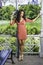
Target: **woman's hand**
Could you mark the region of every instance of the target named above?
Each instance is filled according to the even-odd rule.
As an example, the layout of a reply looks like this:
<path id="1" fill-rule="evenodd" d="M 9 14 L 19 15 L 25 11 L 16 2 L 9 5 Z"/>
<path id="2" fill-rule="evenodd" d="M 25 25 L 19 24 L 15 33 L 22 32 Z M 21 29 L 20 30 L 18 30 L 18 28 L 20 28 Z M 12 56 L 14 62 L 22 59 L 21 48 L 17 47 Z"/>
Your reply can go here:
<path id="1" fill-rule="evenodd" d="M 14 25 L 15 21 L 16 20 L 11 20 L 10 25 Z"/>
<path id="2" fill-rule="evenodd" d="M 37 20 L 40 16 L 40 14 L 38 14 L 38 15 L 34 20 L 33 18 L 33 22 Z"/>
<path id="3" fill-rule="evenodd" d="M 10 25 L 13 25 L 14 21 L 13 23 L 13 19 L 10 23 Z"/>
<path id="4" fill-rule="evenodd" d="M 33 22 L 36 21 L 36 17 L 34 20 L 33 18 Z"/>

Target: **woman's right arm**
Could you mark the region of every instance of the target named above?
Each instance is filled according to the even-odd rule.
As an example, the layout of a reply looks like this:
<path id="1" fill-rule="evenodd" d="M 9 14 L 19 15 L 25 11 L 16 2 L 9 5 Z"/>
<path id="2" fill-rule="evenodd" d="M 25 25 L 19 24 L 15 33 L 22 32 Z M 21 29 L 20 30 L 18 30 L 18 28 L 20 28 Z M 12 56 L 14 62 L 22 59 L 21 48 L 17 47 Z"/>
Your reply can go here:
<path id="1" fill-rule="evenodd" d="M 13 20 L 11 20 L 10 25 L 14 25 L 15 23 L 15 19 Z"/>

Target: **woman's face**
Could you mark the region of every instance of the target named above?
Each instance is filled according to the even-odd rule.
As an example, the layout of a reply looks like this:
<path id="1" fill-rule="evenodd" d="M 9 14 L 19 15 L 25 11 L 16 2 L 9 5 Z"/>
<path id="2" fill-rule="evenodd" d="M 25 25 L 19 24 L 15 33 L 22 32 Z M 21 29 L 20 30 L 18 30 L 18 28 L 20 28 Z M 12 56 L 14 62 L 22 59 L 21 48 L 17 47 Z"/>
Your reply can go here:
<path id="1" fill-rule="evenodd" d="M 25 12 L 21 11 L 20 16 L 21 17 L 23 17 L 24 13 Z"/>

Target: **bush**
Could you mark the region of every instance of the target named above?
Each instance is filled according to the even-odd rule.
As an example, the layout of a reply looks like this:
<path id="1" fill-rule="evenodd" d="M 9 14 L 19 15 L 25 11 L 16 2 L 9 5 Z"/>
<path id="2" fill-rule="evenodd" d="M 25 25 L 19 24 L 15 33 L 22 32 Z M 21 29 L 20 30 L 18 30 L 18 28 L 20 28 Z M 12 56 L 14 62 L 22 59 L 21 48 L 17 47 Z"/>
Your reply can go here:
<path id="1" fill-rule="evenodd" d="M 28 4 L 30 5 L 24 5 L 19 8 L 22 9 L 25 11 L 26 17 L 31 18 L 29 19 L 33 19 L 40 13 L 41 7 L 42 6 L 36 5 Z"/>
<path id="2" fill-rule="evenodd" d="M 3 44 L 5 42 L 5 38 L 1 37 L 0 38 L 0 44 Z"/>
<path id="3" fill-rule="evenodd" d="M 5 36 L 4 38 L 2 37 L 0 37 L 0 50 L 11 48 L 12 48 L 12 49 L 15 53 L 16 49 L 16 38 L 14 37 L 10 37 L 12 38 L 7 39 L 8 42 L 6 42 L 6 40 Z"/>
<path id="4" fill-rule="evenodd" d="M 6 20 L 11 20 L 11 15 L 14 10 L 15 12 L 15 7 L 11 5 L 7 6 L 5 6 L 0 9 L 0 20 L 3 20 L 1 19 Z"/>
<path id="5" fill-rule="evenodd" d="M 24 52 L 29 52 L 29 46 L 25 46 L 24 48 Z"/>
<path id="6" fill-rule="evenodd" d="M 5 37 L 3 38 L 3 37 L 0 37 L 0 50 L 2 50 L 2 49 L 8 49 L 8 48 L 12 48 L 13 51 L 16 52 L 17 49 L 17 42 L 16 41 L 17 41 L 16 37 L 10 37 L 7 40 L 10 43 L 6 43 L 6 38 Z M 39 52 L 39 45 L 37 45 L 39 42 L 38 42 L 40 40 L 36 41 L 36 39 L 33 39 L 32 37 L 27 38 L 27 40 L 25 41 L 25 45 L 24 45 L 24 52 L 30 52 L 32 50 L 33 52 Z M 36 45 L 33 46 L 30 48 L 30 46 L 27 46 L 28 44 L 32 44 L 30 42 L 33 42 L 34 45 L 34 41 Z M 9 47 L 7 45 L 9 45 Z M 35 40 L 33 41 L 33 40 Z M 31 38 L 32 38 L 32 39 Z M 31 40 L 30 39 L 31 39 Z M 37 42 L 37 43 L 36 42 Z"/>
<path id="7" fill-rule="evenodd" d="M 30 30 L 30 34 L 39 34 L 39 31 L 37 27 L 32 27 Z"/>
<path id="8" fill-rule="evenodd" d="M 39 47 L 38 46 L 34 46 L 33 48 L 33 52 L 39 52 Z"/>
<path id="9" fill-rule="evenodd" d="M 16 24 L 13 26 L 8 25 L 5 31 L 4 32 L 5 34 L 9 34 L 13 36 L 16 35 L 17 29 L 17 25 Z"/>

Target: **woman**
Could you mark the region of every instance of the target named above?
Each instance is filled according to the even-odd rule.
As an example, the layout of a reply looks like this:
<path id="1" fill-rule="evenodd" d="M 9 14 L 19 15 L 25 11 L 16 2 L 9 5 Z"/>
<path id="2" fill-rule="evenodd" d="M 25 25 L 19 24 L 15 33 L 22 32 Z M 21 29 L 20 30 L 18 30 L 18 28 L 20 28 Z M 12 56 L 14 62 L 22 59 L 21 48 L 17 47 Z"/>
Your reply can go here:
<path id="1" fill-rule="evenodd" d="M 20 52 L 19 56 L 19 60 L 23 60 L 23 55 L 24 45 L 24 41 L 25 41 L 27 37 L 27 33 L 25 25 L 26 22 L 31 22 L 35 20 L 26 19 L 28 18 L 25 17 L 25 13 L 24 10 L 19 10 L 17 14 L 17 15 L 16 19 L 12 20 L 10 23 L 12 26 L 15 22 L 17 25 L 18 34 L 17 37 L 18 35 L 19 44 L 19 48 Z"/>

